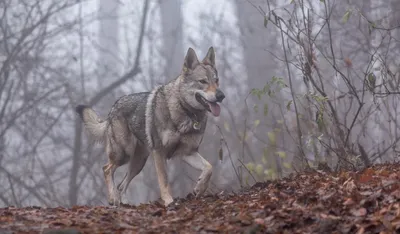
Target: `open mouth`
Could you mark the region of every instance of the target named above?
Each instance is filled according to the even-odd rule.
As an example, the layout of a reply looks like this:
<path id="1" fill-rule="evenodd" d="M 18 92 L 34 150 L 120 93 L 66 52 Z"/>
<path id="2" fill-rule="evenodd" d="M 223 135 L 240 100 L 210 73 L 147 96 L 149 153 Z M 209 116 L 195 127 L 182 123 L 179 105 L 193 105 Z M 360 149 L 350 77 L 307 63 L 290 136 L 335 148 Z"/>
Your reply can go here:
<path id="1" fill-rule="evenodd" d="M 198 93 L 196 93 L 195 96 L 197 101 L 202 104 L 205 108 L 215 116 L 218 117 L 220 114 L 220 109 L 221 111 L 220 105 L 216 102 L 211 102 L 207 100 L 201 95 Z"/>

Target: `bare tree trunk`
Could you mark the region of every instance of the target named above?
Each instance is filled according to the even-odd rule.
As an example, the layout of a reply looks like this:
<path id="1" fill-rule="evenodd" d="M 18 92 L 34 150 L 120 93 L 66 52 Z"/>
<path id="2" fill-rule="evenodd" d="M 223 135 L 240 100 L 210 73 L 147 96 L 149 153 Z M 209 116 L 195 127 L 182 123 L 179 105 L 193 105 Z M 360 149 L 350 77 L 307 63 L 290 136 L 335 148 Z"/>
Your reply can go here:
<path id="1" fill-rule="evenodd" d="M 241 39 L 244 50 L 244 59 L 247 75 L 249 88 L 261 87 L 265 85 L 266 81 L 270 79 L 273 72 L 275 70 L 273 66 L 268 67 L 271 63 L 272 57 L 267 50 L 272 45 L 276 44 L 276 34 L 274 30 L 265 28 L 263 22 L 264 22 L 263 17 L 259 12 L 256 7 L 260 7 L 266 11 L 269 10 L 265 0 L 252 0 L 251 2 L 240 0 L 236 0 L 236 8 L 239 25 L 241 33 Z"/>
<path id="2" fill-rule="evenodd" d="M 164 68 L 165 80 L 169 80 L 176 77 L 180 72 L 182 67 L 182 63 L 184 54 L 183 43 L 183 37 L 181 5 L 181 0 L 163 0 L 158 4 L 160 4 L 162 25 L 163 45 L 162 52 L 165 58 L 165 64 Z"/>
<path id="3" fill-rule="evenodd" d="M 118 77 L 121 76 L 122 66 L 119 60 L 120 52 L 119 47 L 120 39 L 119 35 L 119 31 L 120 24 L 118 18 L 119 7 L 121 3 L 119 1 L 111 0 L 99 0 L 98 16 L 100 24 L 99 23 L 98 39 L 99 43 L 98 58 L 97 64 L 99 72 L 104 79 L 97 79 L 97 84 L 99 88 L 103 88 L 111 83 Z M 115 93 L 114 90 L 111 92 L 106 94 L 106 97 L 103 104 L 106 106 L 112 105 L 119 94 Z"/>
<path id="4" fill-rule="evenodd" d="M 79 170 L 79 166 L 82 144 L 82 125 L 80 120 L 78 116 L 75 116 L 75 122 L 74 135 L 75 135 L 72 161 L 72 165 L 69 183 L 69 189 L 68 193 L 70 206 L 71 205 L 77 204 L 78 200 L 78 185 L 77 181 Z M 82 3 L 79 6 L 79 31 L 80 45 L 79 43 L 80 49 L 80 76 L 82 97 L 85 97 L 85 77 L 84 66 L 83 62 L 84 50 L 84 43 L 82 19 Z"/>
<path id="5" fill-rule="evenodd" d="M 182 22 L 183 22 L 181 10 L 181 0 L 163 0 L 159 1 L 161 12 L 163 43 L 162 54 L 165 59 L 164 72 L 164 82 L 172 79 L 179 75 L 183 64 L 182 63 L 184 55 L 183 42 L 183 35 Z M 169 178 L 171 178 L 171 188 L 175 196 L 184 196 L 186 183 L 183 166 L 186 166 L 180 161 L 173 161 L 170 172 L 172 172 Z"/>
<path id="6" fill-rule="evenodd" d="M 71 206 L 77 204 L 78 200 L 78 190 L 77 181 L 80 165 L 81 154 L 82 142 L 82 125 L 78 116 L 76 116 L 75 119 L 75 128 L 74 132 L 75 136 L 74 141 L 74 148 L 73 153 L 72 166 L 69 183 L 69 202 Z"/>
<path id="7" fill-rule="evenodd" d="M 103 87 L 115 79 L 112 78 L 119 77 L 121 70 L 118 62 L 119 52 L 119 22 L 118 18 L 119 2 L 114 0 L 100 0 L 99 3 L 98 13 L 99 21 L 100 22 L 98 35 L 99 43 L 100 47 L 98 57 L 98 62 L 99 70 L 108 78 L 104 79 L 99 79 L 98 82 L 100 87 Z"/>

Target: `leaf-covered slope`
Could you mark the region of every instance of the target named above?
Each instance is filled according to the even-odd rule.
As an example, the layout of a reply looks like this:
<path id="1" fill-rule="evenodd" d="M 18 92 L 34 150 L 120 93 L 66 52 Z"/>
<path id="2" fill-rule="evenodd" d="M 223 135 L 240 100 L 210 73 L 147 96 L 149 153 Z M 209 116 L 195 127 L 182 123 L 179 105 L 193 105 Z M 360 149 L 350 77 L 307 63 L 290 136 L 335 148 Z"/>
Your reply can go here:
<path id="1" fill-rule="evenodd" d="M 0 232 L 21 233 L 53 233 L 49 230 L 60 229 L 68 229 L 65 233 L 161 233 L 208 233 L 212 232 L 233 233 L 388 233 L 400 232 L 400 164 L 385 164 L 372 167 L 359 172 L 343 172 L 337 175 L 315 172 L 297 175 L 274 182 L 259 183 L 251 188 L 236 194 L 221 194 L 209 196 L 199 199 L 189 196 L 185 199 L 178 199 L 175 205 L 165 208 L 157 203 L 145 204 L 138 206 L 125 206 L 121 208 L 102 206 L 95 207 L 77 206 L 69 209 L 60 207 L 56 208 L 46 208 L 34 207 L 18 208 L 10 207 L 0 209 Z"/>

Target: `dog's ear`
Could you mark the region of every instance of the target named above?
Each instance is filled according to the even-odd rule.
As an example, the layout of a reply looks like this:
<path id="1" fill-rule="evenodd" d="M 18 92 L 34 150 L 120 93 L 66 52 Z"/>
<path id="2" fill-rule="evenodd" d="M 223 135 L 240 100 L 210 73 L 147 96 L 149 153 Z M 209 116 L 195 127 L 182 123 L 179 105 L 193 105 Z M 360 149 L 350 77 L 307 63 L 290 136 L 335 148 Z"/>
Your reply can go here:
<path id="1" fill-rule="evenodd" d="M 207 54 L 203 60 L 202 63 L 213 66 L 214 68 L 215 66 L 215 55 L 214 48 L 211 46 L 208 51 Z"/>
<path id="2" fill-rule="evenodd" d="M 195 67 L 200 63 L 197 56 L 195 52 L 190 46 L 185 57 L 183 70 L 186 72 L 186 71 L 190 70 L 194 70 Z"/>

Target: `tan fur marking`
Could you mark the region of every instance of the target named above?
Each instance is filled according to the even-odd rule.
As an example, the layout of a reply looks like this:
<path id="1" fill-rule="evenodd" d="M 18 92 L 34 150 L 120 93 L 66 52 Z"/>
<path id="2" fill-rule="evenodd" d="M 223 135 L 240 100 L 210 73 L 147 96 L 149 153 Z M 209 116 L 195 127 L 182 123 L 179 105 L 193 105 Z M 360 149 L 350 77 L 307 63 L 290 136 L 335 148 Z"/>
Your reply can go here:
<path id="1" fill-rule="evenodd" d="M 206 92 L 214 92 L 215 93 L 217 88 L 215 84 L 210 84 L 207 89 Z"/>

